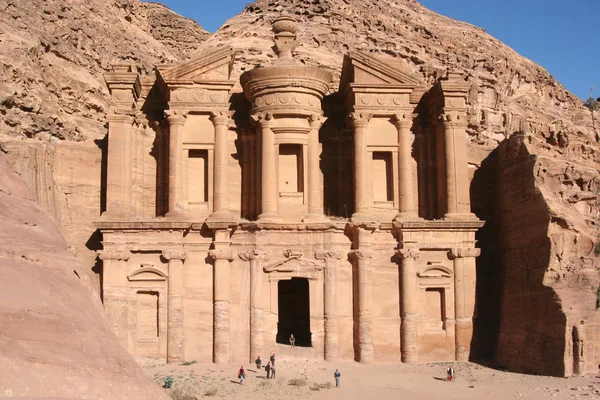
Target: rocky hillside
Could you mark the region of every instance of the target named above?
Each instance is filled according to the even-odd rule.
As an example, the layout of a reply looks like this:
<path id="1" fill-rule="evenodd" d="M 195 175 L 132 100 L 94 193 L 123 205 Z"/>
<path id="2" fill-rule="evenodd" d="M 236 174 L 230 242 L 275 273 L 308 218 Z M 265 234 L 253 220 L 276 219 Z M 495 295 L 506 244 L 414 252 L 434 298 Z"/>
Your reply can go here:
<path id="1" fill-rule="evenodd" d="M 21 138 L 33 138 L 45 141 L 53 139 L 79 141 L 104 137 L 108 92 L 102 74 L 109 70 L 112 63 L 119 61 L 135 64 L 140 72 L 151 73 L 155 64 L 176 61 L 197 48 L 209 34 L 194 22 L 175 13 L 160 4 L 139 2 L 135 0 L 92 0 L 80 1 L 34 0 L 30 1 L 2 0 L 0 4 L 0 85 L 0 135 Z"/>

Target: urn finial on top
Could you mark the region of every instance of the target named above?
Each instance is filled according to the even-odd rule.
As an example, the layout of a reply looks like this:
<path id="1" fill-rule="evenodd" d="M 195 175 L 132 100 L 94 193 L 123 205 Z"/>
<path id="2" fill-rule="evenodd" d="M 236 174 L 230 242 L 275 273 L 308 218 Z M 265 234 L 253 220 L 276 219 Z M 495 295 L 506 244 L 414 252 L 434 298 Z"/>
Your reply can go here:
<path id="1" fill-rule="evenodd" d="M 272 24 L 273 31 L 275 32 L 275 50 L 278 55 L 278 59 L 277 63 L 285 62 L 292 63 L 292 52 L 297 46 L 296 36 L 297 26 L 295 19 L 289 16 L 281 16 L 274 20 Z"/>

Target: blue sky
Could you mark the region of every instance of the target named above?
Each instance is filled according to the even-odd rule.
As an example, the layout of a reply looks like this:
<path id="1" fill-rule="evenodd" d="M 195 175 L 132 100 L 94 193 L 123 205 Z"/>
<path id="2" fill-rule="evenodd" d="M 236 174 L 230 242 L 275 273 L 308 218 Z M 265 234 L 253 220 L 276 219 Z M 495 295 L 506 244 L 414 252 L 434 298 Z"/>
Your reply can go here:
<path id="1" fill-rule="evenodd" d="M 589 95 L 591 86 L 595 86 L 594 97 L 600 97 L 600 0 L 418 0 L 426 7 L 441 14 L 479 26 L 518 52 L 546 68 L 551 74 L 569 90 L 585 100 Z M 242 11 L 249 0 L 162 0 L 161 2 L 180 14 L 196 20 L 204 29 L 214 32 L 228 19 Z"/>

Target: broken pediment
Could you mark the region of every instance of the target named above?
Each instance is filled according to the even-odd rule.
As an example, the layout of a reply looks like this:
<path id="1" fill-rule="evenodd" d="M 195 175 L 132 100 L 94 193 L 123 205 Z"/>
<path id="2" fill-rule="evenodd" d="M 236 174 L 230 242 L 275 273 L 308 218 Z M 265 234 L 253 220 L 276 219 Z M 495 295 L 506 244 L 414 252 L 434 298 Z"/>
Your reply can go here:
<path id="1" fill-rule="evenodd" d="M 161 271 L 155 268 L 149 267 L 142 267 L 129 275 L 128 278 L 129 281 L 165 281 L 168 276 Z"/>
<path id="2" fill-rule="evenodd" d="M 302 253 L 289 250 L 285 250 L 284 254 L 286 258 L 280 261 L 268 265 L 263 268 L 264 272 L 269 273 L 285 273 L 297 277 L 304 277 L 310 279 L 316 279 L 316 273 L 324 269 L 324 265 L 310 260 L 301 259 Z"/>
<path id="3" fill-rule="evenodd" d="M 346 54 L 344 60 L 340 84 L 340 88 L 345 88 L 348 84 L 371 85 L 377 86 L 383 85 L 413 87 L 418 86 L 420 82 L 417 78 L 393 65 L 391 63 L 385 62 L 373 56 L 363 52 L 357 51 Z"/>
<path id="4" fill-rule="evenodd" d="M 416 274 L 419 278 L 450 278 L 452 275 L 452 271 L 444 266 L 438 265 L 431 265 L 426 268 L 422 271 Z"/>
<path id="5" fill-rule="evenodd" d="M 209 81 L 229 81 L 234 54 L 230 48 L 221 48 L 205 52 L 191 59 L 175 65 L 166 65 L 156 66 L 160 76 L 167 84 L 171 82 L 186 82 Z"/>

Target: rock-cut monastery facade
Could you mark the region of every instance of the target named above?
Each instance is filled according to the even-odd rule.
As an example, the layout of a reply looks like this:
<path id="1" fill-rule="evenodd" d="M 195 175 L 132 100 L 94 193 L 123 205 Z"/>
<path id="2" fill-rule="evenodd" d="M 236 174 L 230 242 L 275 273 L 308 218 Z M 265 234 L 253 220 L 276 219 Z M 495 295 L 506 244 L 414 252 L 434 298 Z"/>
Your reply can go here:
<path id="1" fill-rule="evenodd" d="M 96 224 L 103 234 L 102 265 L 102 296 L 108 319 L 119 340 L 133 355 L 173 362 L 245 362 L 272 353 L 324 360 L 356 360 L 364 363 L 398 361 L 410 363 L 469 359 L 475 313 L 476 246 L 475 233 L 483 224 L 471 213 L 469 193 L 470 173 L 467 163 L 467 114 L 468 86 L 461 76 L 452 73 L 429 88 L 393 62 L 357 51 L 344 56 L 339 88 L 335 91 L 329 71 L 293 61 L 297 27 L 292 19 L 284 16 L 273 22 L 277 60 L 271 65 L 247 70 L 238 81 L 230 80 L 234 52 L 221 47 L 176 65 L 157 65 L 155 77 L 141 77 L 128 65 L 117 65 L 105 77 L 112 97 L 104 178 L 104 211 Z M 288 346 L 290 333 L 296 337 L 296 348 Z"/>

